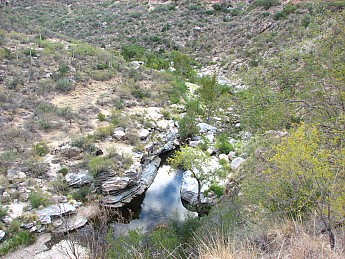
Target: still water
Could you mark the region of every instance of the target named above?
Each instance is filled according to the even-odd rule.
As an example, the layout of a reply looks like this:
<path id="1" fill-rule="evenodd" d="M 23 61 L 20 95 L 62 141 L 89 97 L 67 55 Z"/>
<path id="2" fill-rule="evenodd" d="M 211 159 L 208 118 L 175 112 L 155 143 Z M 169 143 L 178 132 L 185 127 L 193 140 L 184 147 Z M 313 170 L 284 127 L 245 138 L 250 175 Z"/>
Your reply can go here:
<path id="1" fill-rule="evenodd" d="M 149 231 L 158 225 L 166 222 L 171 218 L 183 221 L 186 217 L 195 216 L 195 213 L 187 210 L 182 204 L 180 196 L 180 190 L 183 174 L 183 170 L 171 170 L 170 166 L 163 164 L 159 169 L 156 178 L 143 197 L 139 198 L 131 203 L 126 209 L 130 209 L 134 212 L 133 219 L 126 226 L 127 229 L 140 229 L 144 232 Z"/>

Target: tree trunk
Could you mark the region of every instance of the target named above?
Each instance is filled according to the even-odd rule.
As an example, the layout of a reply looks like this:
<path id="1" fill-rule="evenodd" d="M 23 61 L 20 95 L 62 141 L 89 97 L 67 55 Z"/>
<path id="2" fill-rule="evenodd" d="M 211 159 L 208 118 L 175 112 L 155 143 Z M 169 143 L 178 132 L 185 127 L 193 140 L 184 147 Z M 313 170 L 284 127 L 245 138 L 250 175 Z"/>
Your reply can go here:
<path id="1" fill-rule="evenodd" d="M 200 179 L 196 178 L 198 185 L 198 193 L 197 197 L 198 201 L 197 207 L 197 211 L 200 215 L 202 206 L 201 201 L 201 183 Z"/>

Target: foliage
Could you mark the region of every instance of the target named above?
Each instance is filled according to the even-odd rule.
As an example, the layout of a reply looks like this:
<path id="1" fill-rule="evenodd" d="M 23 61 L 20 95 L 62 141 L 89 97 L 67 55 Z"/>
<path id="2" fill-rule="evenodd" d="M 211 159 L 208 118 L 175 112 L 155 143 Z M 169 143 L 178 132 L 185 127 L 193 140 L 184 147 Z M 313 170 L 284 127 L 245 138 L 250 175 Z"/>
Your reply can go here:
<path id="1" fill-rule="evenodd" d="M 188 78 L 192 78 L 195 76 L 195 72 L 192 66 L 193 63 L 194 65 L 194 61 L 187 55 L 179 51 L 173 51 L 171 54 L 171 59 L 173 62 L 173 66 L 176 70 L 176 74 L 183 77 Z"/>
<path id="2" fill-rule="evenodd" d="M 266 10 L 267 10 L 271 7 L 273 6 L 277 6 L 281 4 L 280 3 L 279 0 L 255 0 L 253 3 L 253 5 L 258 7 L 262 7 Z"/>
<path id="3" fill-rule="evenodd" d="M 207 76 L 204 76 L 198 80 L 200 86 L 197 90 L 197 93 L 199 97 L 205 111 L 206 115 L 207 122 L 209 122 L 211 118 L 215 116 L 215 111 L 219 109 L 224 99 L 221 98 L 221 96 L 226 94 L 227 92 L 227 87 L 218 84 L 216 79 L 216 75 L 215 74 L 211 77 Z"/>
<path id="4" fill-rule="evenodd" d="M 134 44 L 128 44 L 130 45 L 126 45 L 121 48 L 121 54 L 124 58 L 127 61 L 138 60 L 142 60 L 143 56 L 144 56 L 145 50 L 144 48 L 138 45 Z"/>
<path id="5" fill-rule="evenodd" d="M 40 140 L 40 141 L 32 146 L 32 148 L 35 154 L 39 156 L 44 156 L 49 153 L 49 149 L 45 141 L 44 140 Z"/>
<path id="6" fill-rule="evenodd" d="M 196 124 L 195 116 L 187 113 L 180 119 L 179 124 L 178 132 L 179 136 L 181 139 L 186 139 L 195 136 L 199 131 L 199 129 L 197 125 Z"/>
<path id="7" fill-rule="evenodd" d="M 64 79 L 60 79 L 56 82 L 55 89 L 61 92 L 70 92 L 68 91 L 72 90 L 72 83 L 68 80 Z"/>
<path id="8" fill-rule="evenodd" d="M 209 189 L 204 192 L 204 196 L 208 196 L 207 195 L 211 190 L 219 199 L 224 193 L 225 189 L 224 187 L 214 183 L 210 185 Z"/>
<path id="9" fill-rule="evenodd" d="M 39 208 L 41 206 L 45 207 L 46 206 L 50 204 L 50 202 L 46 194 L 44 194 L 41 192 L 31 192 L 29 195 L 28 199 L 33 209 L 34 208 Z"/>
<path id="10" fill-rule="evenodd" d="M 215 147 L 219 150 L 219 152 L 223 154 L 227 154 L 232 151 L 234 151 L 234 148 L 230 142 L 229 143 L 228 136 L 224 133 L 222 133 L 217 136 Z"/>
<path id="11" fill-rule="evenodd" d="M 91 173 L 95 175 L 101 172 L 106 171 L 114 167 L 115 165 L 115 161 L 113 161 L 113 159 L 105 157 L 101 157 L 97 156 L 96 157 L 92 157 L 88 159 L 87 165 Z"/>
<path id="12" fill-rule="evenodd" d="M 0 206 L 0 219 L 7 215 L 7 212 L 8 208 L 6 207 Z"/>
<path id="13" fill-rule="evenodd" d="M 200 213 L 202 209 L 201 206 L 201 186 L 204 180 L 211 180 L 214 176 L 208 167 L 208 164 L 210 160 L 210 157 L 200 149 L 186 146 L 175 152 L 172 157 L 168 160 L 170 165 L 174 168 L 181 168 L 185 170 L 190 170 L 193 177 L 197 180 L 198 184 L 198 204 L 197 208 Z"/>
<path id="14" fill-rule="evenodd" d="M 100 113 L 98 113 L 97 117 L 100 122 L 101 120 L 101 122 L 106 120 L 106 116 L 104 114 Z"/>
<path id="15" fill-rule="evenodd" d="M 31 233 L 27 231 L 23 230 L 21 230 L 10 238 L 6 240 L 2 243 L 0 245 L 0 255 L 3 256 L 4 256 L 11 251 L 12 251 L 19 247 L 19 246 L 32 244 L 35 240 L 36 239 L 34 235 Z"/>
<path id="16" fill-rule="evenodd" d="M 90 186 L 84 185 L 86 186 L 83 186 L 79 188 L 78 189 L 78 190 L 72 193 L 72 198 L 76 200 L 84 202 L 88 201 L 88 197 L 91 192 Z"/>

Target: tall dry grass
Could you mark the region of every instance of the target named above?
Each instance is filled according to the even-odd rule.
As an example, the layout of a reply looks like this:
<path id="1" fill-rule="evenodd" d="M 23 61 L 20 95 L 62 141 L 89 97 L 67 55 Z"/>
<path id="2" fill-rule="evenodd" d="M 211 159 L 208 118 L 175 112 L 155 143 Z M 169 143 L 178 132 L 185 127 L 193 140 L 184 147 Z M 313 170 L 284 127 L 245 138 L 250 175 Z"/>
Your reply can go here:
<path id="1" fill-rule="evenodd" d="M 331 249 L 329 243 L 328 236 L 321 233 L 314 228 L 310 233 L 303 224 L 288 220 L 283 222 L 273 224 L 266 230 L 264 230 L 260 233 L 252 233 L 240 240 L 235 234 L 227 235 L 221 232 L 211 233 L 196 236 L 197 249 L 199 254 L 199 258 L 206 259 L 220 259 L 269 258 L 292 258 L 296 259 L 315 258 L 321 259 L 330 258 L 338 259 L 345 258 L 345 227 L 337 229 L 337 244 L 335 249 Z"/>

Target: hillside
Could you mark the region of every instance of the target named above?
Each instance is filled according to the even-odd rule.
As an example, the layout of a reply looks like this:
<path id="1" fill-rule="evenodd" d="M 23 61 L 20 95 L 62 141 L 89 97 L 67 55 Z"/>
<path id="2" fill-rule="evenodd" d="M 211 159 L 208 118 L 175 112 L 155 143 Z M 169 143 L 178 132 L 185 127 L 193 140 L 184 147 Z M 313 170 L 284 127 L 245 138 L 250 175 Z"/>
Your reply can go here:
<path id="1" fill-rule="evenodd" d="M 67 232 L 66 240 L 83 245 L 90 259 L 97 254 L 106 258 L 300 258 L 341 258 L 345 255 L 344 223 L 345 127 L 345 19 L 343 1 L 280 1 L 276 0 L 226 1 L 125 1 L 104 0 L 52 1 L 22 0 L 0 5 L 0 201 L 0 255 L 5 255 L 20 246 L 32 243 L 42 233 Z M 106 223 L 116 211 L 105 209 L 123 206 L 146 190 L 147 168 L 158 167 L 157 158 L 166 152 L 179 149 L 185 159 L 179 160 L 179 150 L 169 159 L 171 166 L 190 170 L 204 192 L 195 195 L 194 206 L 200 217 L 180 222 L 175 219 L 158 226 L 146 234 L 138 230 L 112 238 L 113 233 Z M 49 222 L 41 219 L 41 212 L 58 204 L 70 204 Z M 77 230 L 79 221 L 88 222 L 87 227 Z M 82 239 L 84 231 L 93 231 L 87 240 Z M 90 213 L 96 206 L 98 213 Z M 120 216 L 120 223 L 127 221 Z M 117 197 L 129 194 L 121 200 Z M 201 205 L 200 196 L 206 203 Z"/>

